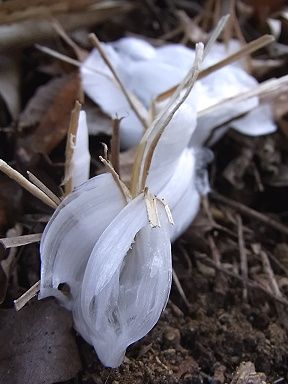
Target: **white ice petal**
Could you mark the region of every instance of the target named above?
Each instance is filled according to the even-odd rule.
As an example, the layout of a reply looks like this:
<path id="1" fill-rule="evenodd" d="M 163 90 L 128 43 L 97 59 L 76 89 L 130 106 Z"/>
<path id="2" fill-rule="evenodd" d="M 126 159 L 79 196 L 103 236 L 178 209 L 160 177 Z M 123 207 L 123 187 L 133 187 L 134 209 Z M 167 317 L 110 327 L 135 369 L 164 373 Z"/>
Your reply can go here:
<path id="1" fill-rule="evenodd" d="M 154 60 L 145 61 L 132 63 L 129 69 L 129 75 L 125 83 L 130 91 L 137 96 L 142 103 L 148 108 L 153 100 L 155 98 L 161 93 L 174 86 L 180 83 L 186 75 L 186 71 L 168 64 Z"/>
<path id="2" fill-rule="evenodd" d="M 122 57 L 127 56 L 132 59 L 137 60 L 147 60 L 155 57 L 156 52 L 152 45 L 145 41 L 141 39 L 133 37 L 126 37 L 120 39 L 112 44 L 116 51 L 120 53 Z"/>
<path id="3" fill-rule="evenodd" d="M 79 117 L 77 132 L 76 138 L 71 161 L 71 171 L 72 189 L 80 185 L 89 179 L 90 163 L 89 140 L 88 129 L 86 119 L 86 113 L 83 111 L 81 111 Z"/>
<path id="4" fill-rule="evenodd" d="M 156 58 L 160 61 L 170 65 L 173 67 L 181 69 L 183 71 L 184 75 L 188 72 L 192 65 L 194 60 L 195 55 L 195 51 L 183 45 L 179 44 L 169 44 L 161 46 L 157 49 Z"/>
<path id="5" fill-rule="evenodd" d="M 104 174 L 93 178 L 83 184 L 67 197 L 59 206 L 46 227 L 42 237 L 40 246 L 41 262 L 41 285 L 40 296 L 41 298 L 52 295 L 57 296 L 67 307 L 71 307 L 70 301 L 57 290 L 59 283 L 66 283 L 71 287 L 72 298 L 77 296 L 82 280 L 88 259 L 93 248 L 100 235 L 124 206 L 125 202 L 122 195 L 110 174 Z"/>
<path id="6" fill-rule="evenodd" d="M 173 174 L 183 151 L 188 147 L 191 137 L 196 127 L 196 113 L 195 108 L 187 104 L 183 104 L 175 114 L 170 122 L 165 129 L 155 149 L 147 179 L 147 185 L 153 187 L 153 193 L 158 193 L 159 188 L 163 188 Z M 157 186 L 154 192 L 154 185 Z"/>
<path id="7" fill-rule="evenodd" d="M 276 131 L 277 127 L 273 120 L 272 112 L 270 104 L 264 104 L 260 105 L 243 117 L 232 122 L 229 125 L 240 133 L 245 134 L 251 136 L 258 136 L 263 135 L 270 134 Z"/>
<path id="8" fill-rule="evenodd" d="M 120 124 L 120 130 L 122 146 L 126 148 L 137 143 L 143 134 L 143 127 L 139 120 L 131 108 L 126 98 L 113 77 L 113 76 L 106 64 L 105 64 L 97 50 L 93 50 L 82 65 L 81 70 L 82 85 L 85 92 L 92 100 L 100 106 L 102 110 L 112 118 L 118 117 L 120 118 L 124 117 Z M 107 44 L 103 44 L 103 48 L 121 81 L 126 86 L 126 71 L 128 71 L 129 62 L 124 61 L 114 49 Z M 148 113 L 141 104 L 137 101 L 137 107 L 143 117 Z"/>
<path id="9" fill-rule="evenodd" d="M 124 208 L 101 236 L 94 248 L 87 266 L 82 287 L 82 315 L 86 322 L 86 326 L 90 329 L 92 342 L 101 361 L 106 366 L 115 367 L 121 364 L 127 346 L 144 336 L 156 323 L 167 301 L 170 289 L 172 268 L 171 263 L 171 254 L 169 234 L 169 227 L 163 206 L 158 202 L 158 208 L 161 224 L 161 228 L 151 228 L 148 222 L 145 203 L 141 195 Z"/>

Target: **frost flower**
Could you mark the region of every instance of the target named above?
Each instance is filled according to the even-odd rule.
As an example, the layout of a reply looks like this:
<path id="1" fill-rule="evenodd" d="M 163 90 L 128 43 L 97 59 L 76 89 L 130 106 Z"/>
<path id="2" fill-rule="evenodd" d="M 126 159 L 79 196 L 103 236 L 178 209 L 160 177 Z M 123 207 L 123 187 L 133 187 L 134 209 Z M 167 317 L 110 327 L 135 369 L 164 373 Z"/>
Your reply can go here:
<path id="1" fill-rule="evenodd" d="M 99 358 L 105 366 L 116 367 L 121 364 L 127 347 L 147 334 L 158 320 L 168 300 L 171 284 L 172 269 L 171 250 L 171 240 L 178 236 L 192 220 L 198 209 L 199 203 L 199 194 L 195 186 L 195 153 L 188 145 L 196 126 L 196 111 L 191 106 L 183 104 L 195 82 L 203 54 L 203 45 L 199 43 L 194 65 L 173 97 L 146 132 L 139 145 L 131 182 L 131 190 L 129 191 L 108 162 L 111 172 L 97 176 L 79 186 L 62 201 L 49 222 L 43 234 L 40 245 L 41 261 L 41 282 L 40 297 L 55 296 L 68 309 L 72 311 L 75 327 L 85 340 L 94 346 Z M 171 230 L 174 215 L 175 229 Z M 68 292 L 61 289 L 65 284 Z"/>

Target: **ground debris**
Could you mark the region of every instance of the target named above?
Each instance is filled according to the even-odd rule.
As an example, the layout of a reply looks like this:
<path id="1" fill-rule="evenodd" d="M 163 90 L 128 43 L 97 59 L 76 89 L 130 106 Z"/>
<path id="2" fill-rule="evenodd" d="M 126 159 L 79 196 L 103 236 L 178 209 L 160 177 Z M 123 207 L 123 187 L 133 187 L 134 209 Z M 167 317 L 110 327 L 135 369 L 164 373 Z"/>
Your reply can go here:
<path id="1" fill-rule="evenodd" d="M 256 373 L 254 364 L 250 362 L 243 362 L 239 367 L 236 372 L 232 379 L 231 384 L 265 384 L 266 382 L 266 376 L 262 373 Z"/>
<path id="2" fill-rule="evenodd" d="M 81 367 L 78 351 L 73 334 L 71 332 L 72 324 L 70 314 L 59 306 L 52 299 L 39 302 L 35 302 L 17 313 L 14 309 L 0 310 L 0 337 L 2 346 L 5 345 L 5 348 L 1 348 L 0 355 L 0 382 L 8 384 L 48 384 L 68 380 L 75 376 Z"/>

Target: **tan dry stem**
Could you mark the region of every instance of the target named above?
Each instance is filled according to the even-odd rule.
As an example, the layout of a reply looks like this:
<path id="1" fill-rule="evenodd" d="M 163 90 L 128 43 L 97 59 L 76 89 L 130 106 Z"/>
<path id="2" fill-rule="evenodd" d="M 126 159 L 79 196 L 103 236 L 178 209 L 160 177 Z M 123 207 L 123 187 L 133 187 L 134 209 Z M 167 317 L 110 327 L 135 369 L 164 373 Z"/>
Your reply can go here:
<path id="1" fill-rule="evenodd" d="M 71 167 L 71 163 L 74 150 L 75 142 L 78 128 L 79 118 L 81 107 L 80 101 L 75 101 L 74 109 L 72 110 L 70 120 L 69 126 L 67 134 L 66 146 L 65 155 L 65 165 L 64 186 L 65 196 L 72 192 L 72 188 Z"/>
<path id="2" fill-rule="evenodd" d="M 57 208 L 57 204 L 46 194 L 33 184 L 17 171 L 10 167 L 6 162 L 1 159 L 0 160 L 0 170 L 10 178 L 17 182 L 17 183 L 29 192 L 40 200 L 45 204 L 55 209 Z"/>
<path id="3" fill-rule="evenodd" d="M 20 297 L 16 300 L 14 300 L 15 309 L 18 311 L 24 307 L 40 290 L 40 281 L 38 281 L 27 291 Z"/>
<path id="4" fill-rule="evenodd" d="M 41 240 L 42 233 L 35 233 L 37 234 L 24 235 L 20 236 L 10 237 L 0 239 L 0 241 L 6 249 L 9 248 L 17 247 L 33 243 L 38 242 Z"/>
<path id="5" fill-rule="evenodd" d="M 126 202 L 129 202 L 131 199 L 131 194 L 129 190 L 124 183 L 123 183 L 118 174 L 113 167 L 109 160 L 104 159 L 102 156 L 99 156 L 100 161 L 108 168 L 108 170 L 112 175 L 124 198 Z"/>
<path id="6" fill-rule="evenodd" d="M 58 196 L 57 196 L 42 182 L 33 174 L 29 171 L 27 171 L 27 174 L 30 181 L 37 187 L 42 191 L 52 200 L 58 205 L 60 204 L 61 200 Z"/>

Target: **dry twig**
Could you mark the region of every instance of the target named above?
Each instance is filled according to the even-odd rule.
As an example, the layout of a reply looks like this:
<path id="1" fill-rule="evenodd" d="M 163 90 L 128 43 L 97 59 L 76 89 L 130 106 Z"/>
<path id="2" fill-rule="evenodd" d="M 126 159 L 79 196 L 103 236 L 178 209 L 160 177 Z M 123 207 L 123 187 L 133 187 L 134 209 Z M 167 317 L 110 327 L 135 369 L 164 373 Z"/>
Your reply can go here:
<path id="1" fill-rule="evenodd" d="M 248 217 L 253 218 L 274 229 L 282 233 L 287 236 L 288 234 L 288 227 L 287 227 L 279 222 L 259 212 L 240 203 L 225 197 L 220 194 L 216 192 L 212 192 L 210 196 L 214 201 L 227 205 L 235 209 L 242 214 Z"/>
<path id="2" fill-rule="evenodd" d="M 248 278 L 248 270 L 247 255 L 244 238 L 243 231 L 243 226 L 242 219 L 240 215 L 237 215 L 238 233 L 238 241 L 240 257 L 241 263 L 240 261 L 241 274 L 243 278 L 243 299 L 247 301 L 247 286 L 246 282 Z"/>
<path id="3" fill-rule="evenodd" d="M 7 164 L 7 163 L 0 159 L 0 170 L 4 173 L 9 177 L 15 181 L 21 186 L 44 203 L 49 206 L 55 209 L 57 208 L 57 204 L 45 193 L 40 189 L 33 184 L 22 175 Z"/>
<path id="4" fill-rule="evenodd" d="M 40 241 L 42 234 L 43 233 L 38 233 L 36 234 L 23 235 L 21 236 L 9 237 L 0 239 L 0 241 L 6 249 L 8 248 L 17 247 L 33 243 Z"/>
<path id="5" fill-rule="evenodd" d="M 40 289 L 40 281 L 37 281 L 32 287 L 16 300 L 14 300 L 15 309 L 18 311 L 24 307 L 39 291 Z"/>

